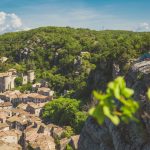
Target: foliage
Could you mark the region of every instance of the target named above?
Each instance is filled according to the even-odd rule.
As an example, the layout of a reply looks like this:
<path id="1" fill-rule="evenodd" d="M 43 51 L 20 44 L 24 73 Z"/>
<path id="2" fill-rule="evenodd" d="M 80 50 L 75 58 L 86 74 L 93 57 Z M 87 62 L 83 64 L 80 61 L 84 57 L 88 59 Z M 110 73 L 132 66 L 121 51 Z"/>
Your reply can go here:
<path id="1" fill-rule="evenodd" d="M 150 99 L 150 89 L 148 89 L 147 94 L 149 101 Z"/>
<path id="2" fill-rule="evenodd" d="M 138 109 L 139 107 L 139 103 L 132 99 L 132 96 L 134 92 L 132 89 L 127 88 L 124 80 L 123 77 L 118 77 L 118 78 L 114 80 L 115 81 L 109 83 L 105 94 L 101 93 L 94 92 L 94 96 L 98 101 L 98 103 L 96 107 L 90 109 L 89 114 L 95 118 L 98 122 L 99 124 L 103 124 L 105 119 L 105 118 L 109 118 L 115 125 L 118 125 L 120 122 L 120 120 L 125 122 L 127 123 L 131 120 L 137 121 L 136 117 L 134 115 Z"/>
<path id="3" fill-rule="evenodd" d="M 24 32 L 8 33 L 9 34 L 0 35 L 0 56 L 8 57 L 8 61 L 4 64 L 0 64 L 0 71 L 6 71 L 10 68 L 16 68 L 18 72 L 25 72 L 30 69 L 35 69 L 38 80 L 44 79 L 48 82 L 50 87 L 56 91 L 57 95 L 61 95 L 64 90 L 74 90 L 74 94 L 70 97 L 82 99 L 85 94 L 81 94 L 83 89 L 90 90 L 86 92 L 89 93 L 94 89 L 101 88 L 96 84 L 89 84 L 89 80 L 95 79 L 93 73 L 99 70 L 104 73 L 104 77 L 106 78 L 106 81 L 110 81 L 112 78 L 111 73 L 113 62 L 115 62 L 120 65 L 121 73 L 125 74 L 129 68 L 128 63 L 131 59 L 136 58 L 142 54 L 150 50 L 150 43 L 149 41 L 150 37 L 150 33 L 138 33 L 126 31 L 97 31 L 86 29 L 78 29 L 58 27 L 44 27 Z M 107 82 L 104 82 L 104 79 L 96 81 L 102 85 L 102 83 L 105 87 Z M 103 69 L 103 63 L 106 63 L 105 72 Z M 95 81 L 91 83 L 95 83 Z"/>
<path id="4" fill-rule="evenodd" d="M 21 77 L 17 77 L 15 80 L 15 84 L 18 88 L 18 86 L 22 86 L 23 78 Z"/>
<path id="5" fill-rule="evenodd" d="M 86 116 L 87 115 L 83 113 L 85 112 L 81 112 L 80 105 L 80 101 L 76 100 L 77 99 L 61 98 L 61 97 L 59 98 L 54 100 L 45 105 L 42 117 L 47 121 L 50 121 L 56 124 L 63 126 L 70 126 L 77 132 L 81 131 L 81 130 L 83 126 L 83 122 L 85 122 Z M 82 115 L 82 118 L 78 118 L 81 117 Z"/>
<path id="6" fill-rule="evenodd" d="M 16 89 L 21 91 L 22 92 L 28 91 L 32 91 L 32 84 L 30 83 L 25 84 L 27 85 L 18 86 Z"/>
<path id="7" fill-rule="evenodd" d="M 79 111 L 74 115 L 76 115 L 73 126 L 78 134 L 79 132 L 80 134 L 81 129 L 82 129 L 87 118 L 87 116 L 86 112 Z"/>
<path id="8" fill-rule="evenodd" d="M 73 134 L 74 136 L 74 131 L 72 127 L 68 126 L 66 126 L 64 127 L 65 131 L 62 133 L 61 138 L 67 138 L 65 137 L 70 138 Z"/>
<path id="9" fill-rule="evenodd" d="M 66 150 L 73 150 L 73 148 L 68 144 L 67 143 Z"/>

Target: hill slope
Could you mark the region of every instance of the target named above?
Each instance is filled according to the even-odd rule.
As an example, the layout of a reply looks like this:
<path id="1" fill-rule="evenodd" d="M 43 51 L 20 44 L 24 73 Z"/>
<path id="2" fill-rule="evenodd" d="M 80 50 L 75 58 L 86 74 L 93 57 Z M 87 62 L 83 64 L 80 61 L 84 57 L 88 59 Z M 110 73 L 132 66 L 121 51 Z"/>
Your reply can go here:
<path id="1" fill-rule="evenodd" d="M 72 90 L 73 95 L 71 96 L 81 99 L 89 98 L 90 94 L 93 89 L 105 88 L 106 83 L 113 78 L 113 69 L 114 64 L 119 65 L 119 74 L 124 75 L 127 71 L 130 65 L 129 61 L 134 58 L 136 58 L 141 54 L 150 50 L 150 33 L 137 33 L 125 31 L 97 31 L 86 29 L 75 29 L 67 27 L 66 28 L 56 27 L 44 27 L 24 32 L 12 33 L 5 34 L 0 36 L 0 57 L 5 56 L 10 59 L 4 64 L 0 64 L 0 72 L 4 71 L 11 67 L 15 68 L 20 72 L 24 72 L 30 69 L 35 69 L 36 71 L 37 80 L 44 79 L 48 81 L 50 87 L 54 89 L 59 96 L 64 90 Z"/>

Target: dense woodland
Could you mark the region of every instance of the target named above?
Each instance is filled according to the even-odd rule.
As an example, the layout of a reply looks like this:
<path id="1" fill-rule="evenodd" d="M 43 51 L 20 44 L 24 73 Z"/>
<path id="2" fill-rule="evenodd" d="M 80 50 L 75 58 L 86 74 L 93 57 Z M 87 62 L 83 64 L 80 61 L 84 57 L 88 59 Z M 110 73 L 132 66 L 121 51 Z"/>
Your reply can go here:
<path id="1" fill-rule="evenodd" d="M 0 36 L 0 57 L 4 56 L 9 58 L 7 62 L 0 64 L 0 72 L 6 71 L 10 68 L 16 68 L 20 72 L 25 72 L 30 69 L 35 70 L 36 74 L 36 83 L 42 79 L 48 82 L 50 88 L 56 91 L 56 97 L 59 97 L 65 90 L 69 91 L 64 97 L 78 99 L 80 102 L 80 109 L 78 105 L 76 113 L 82 109 L 86 110 L 90 101 L 91 92 L 95 89 L 105 89 L 106 85 L 108 81 L 112 80 L 112 67 L 113 63 L 119 64 L 121 71 L 120 70 L 121 75 L 125 75 L 128 70 L 130 66 L 130 60 L 137 58 L 142 54 L 148 52 L 150 49 L 150 33 L 137 33 L 129 31 L 97 31 L 86 29 L 75 29 L 68 27 L 65 28 L 61 27 L 42 27 L 34 30 L 12 33 L 8 33 Z M 96 74 L 101 77 L 96 78 L 95 75 Z M 63 126 L 68 124 L 62 123 Z M 84 114 L 78 114 L 82 116 Z M 74 130 L 77 130 L 76 126 Z"/>

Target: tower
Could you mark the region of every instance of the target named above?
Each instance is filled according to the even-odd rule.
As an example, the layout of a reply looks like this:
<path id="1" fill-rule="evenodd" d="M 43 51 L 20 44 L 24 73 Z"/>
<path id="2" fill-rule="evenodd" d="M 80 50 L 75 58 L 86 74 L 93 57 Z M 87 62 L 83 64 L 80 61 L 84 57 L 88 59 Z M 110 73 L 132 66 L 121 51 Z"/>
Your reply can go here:
<path id="1" fill-rule="evenodd" d="M 28 76 L 28 82 L 32 83 L 35 78 L 35 75 L 33 70 L 30 70 L 27 72 Z"/>

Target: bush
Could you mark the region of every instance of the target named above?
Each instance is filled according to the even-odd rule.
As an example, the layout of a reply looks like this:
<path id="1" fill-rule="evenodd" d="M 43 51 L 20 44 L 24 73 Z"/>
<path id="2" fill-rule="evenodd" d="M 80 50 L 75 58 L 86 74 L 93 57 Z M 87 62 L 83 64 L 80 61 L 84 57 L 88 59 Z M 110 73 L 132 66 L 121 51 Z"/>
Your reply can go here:
<path id="1" fill-rule="evenodd" d="M 32 91 L 32 85 L 33 84 L 29 83 L 28 84 L 17 87 L 16 89 L 22 91 L 20 92 L 28 91 Z"/>
<path id="2" fill-rule="evenodd" d="M 76 132 L 80 132 L 83 126 L 83 122 L 85 121 L 86 117 L 83 115 L 85 115 L 80 109 L 80 101 L 79 101 L 75 99 L 63 98 L 62 97 L 57 99 L 56 99 L 52 101 L 45 105 L 42 117 L 47 121 L 49 121 L 61 126 L 71 126 L 75 131 Z M 82 117 L 82 118 L 79 117 L 83 116 Z"/>
<path id="3" fill-rule="evenodd" d="M 64 127 L 65 131 L 62 133 L 61 137 L 64 138 L 70 138 L 73 134 L 74 136 L 74 131 L 72 127 L 68 126 Z"/>
<path id="4" fill-rule="evenodd" d="M 17 86 L 21 86 L 23 81 L 23 78 L 21 77 L 17 77 L 15 80 L 15 85 Z"/>

